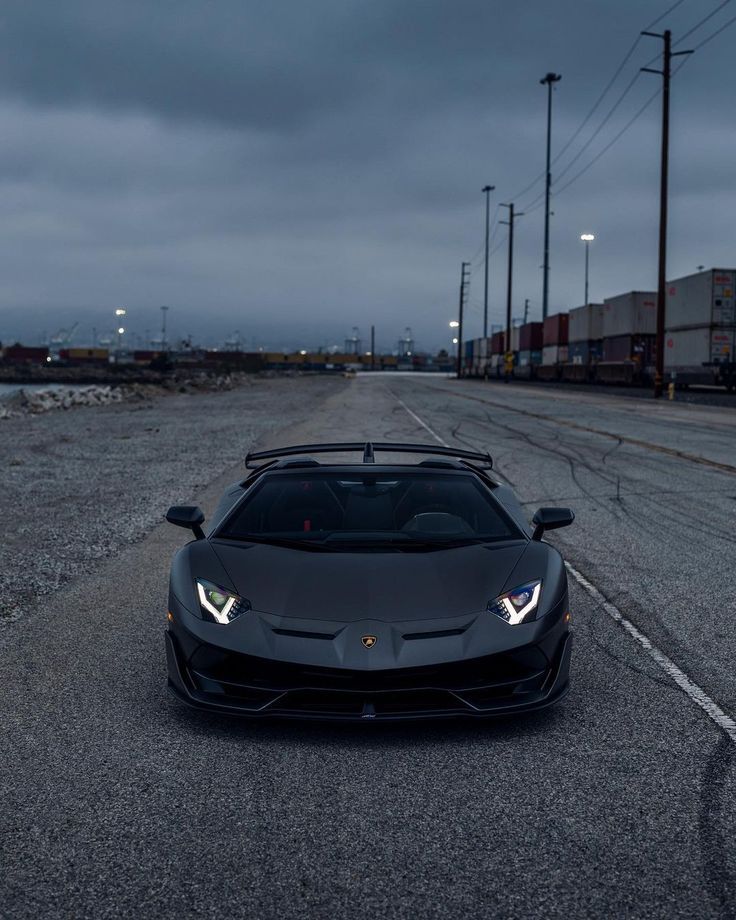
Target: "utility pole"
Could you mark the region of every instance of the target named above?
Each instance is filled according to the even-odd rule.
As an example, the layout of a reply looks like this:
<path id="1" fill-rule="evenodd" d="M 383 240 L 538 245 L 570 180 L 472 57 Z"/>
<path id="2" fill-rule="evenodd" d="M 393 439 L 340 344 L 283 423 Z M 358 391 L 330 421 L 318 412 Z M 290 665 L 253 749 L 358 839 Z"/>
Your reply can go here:
<path id="1" fill-rule="evenodd" d="M 528 320 L 529 303 L 529 299 L 527 298 L 525 299 L 524 314 L 524 325 L 526 325 Z"/>
<path id="2" fill-rule="evenodd" d="M 482 190 L 485 195 L 485 252 L 484 275 L 484 307 L 483 330 L 483 337 L 487 339 L 488 331 L 488 296 L 489 274 L 489 226 L 490 222 L 489 211 L 489 193 L 495 189 L 496 186 L 486 185 Z"/>
<path id="3" fill-rule="evenodd" d="M 458 335 L 457 368 L 457 377 L 459 380 L 462 376 L 463 350 L 463 316 L 470 264 L 471 263 L 463 261 L 461 264 L 461 279 L 459 296 Z"/>
<path id="4" fill-rule="evenodd" d="M 548 89 L 547 110 L 546 168 L 545 187 L 545 208 L 544 241 L 543 286 L 543 319 L 547 319 L 548 311 L 549 287 L 549 228 L 550 206 L 551 172 L 551 125 L 552 103 L 552 88 L 553 84 L 560 81 L 561 75 L 550 72 L 540 80 L 540 84 L 546 84 Z"/>
<path id="5" fill-rule="evenodd" d="M 170 308 L 167 306 L 161 306 L 162 316 L 161 349 L 163 353 L 168 351 L 166 339 L 166 326 L 167 312 Z"/>
<path id="6" fill-rule="evenodd" d="M 507 282 L 506 326 L 505 341 L 505 379 L 509 378 L 513 365 L 513 354 L 511 346 L 512 312 L 512 291 L 513 269 L 514 220 L 523 213 L 515 213 L 514 203 L 500 205 L 509 209 L 509 220 L 500 222 L 509 226 L 509 236 Z"/>
<path id="7" fill-rule="evenodd" d="M 663 50 L 663 66 L 661 71 L 646 67 L 641 70 L 663 76 L 662 130 L 661 151 L 659 249 L 655 371 L 654 398 L 660 398 L 663 392 L 665 321 L 667 223 L 668 217 L 668 170 L 669 148 L 669 124 L 671 61 L 672 57 L 690 54 L 692 51 L 671 52 L 671 31 L 667 30 L 662 34 L 645 31 L 640 34 L 662 39 L 664 43 Z"/>
<path id="8" fill-rule="evenodd" d="M 371 370 L 375 370 L 375 326 L 371 324 Z"/>

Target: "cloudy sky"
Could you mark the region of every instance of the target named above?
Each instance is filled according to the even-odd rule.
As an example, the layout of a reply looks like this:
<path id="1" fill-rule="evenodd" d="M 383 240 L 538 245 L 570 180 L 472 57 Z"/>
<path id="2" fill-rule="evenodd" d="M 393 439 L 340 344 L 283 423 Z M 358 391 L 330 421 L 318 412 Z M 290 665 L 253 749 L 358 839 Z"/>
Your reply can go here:
<path id="1" fill-rule="evenodd" d="M 692 49 L 736 14 L 728 0 L 328 0 L 66 0 L 62 3 L 6 0 L 0 14 L 0 338 L 33 340 L 78 320 L 77 343 L 111 328 L 114 307 L 126 306 L 131 333 L 153 334 L 165 303 L 173 330 L 213 344 L 238 328 L 247 345 L 294 347 L 339 343 L 357 325 L 365 338 L 375 322 L 379 346 L 390 348 L 409 325 L 420 348 L 447 344 L 447 321 L 455 317 L 460 261 L 473 260 L 468 336 L 480 334 L 483 286 L 484 183 L 494 184 L 492 206 L 512 200 L 527 214 L 517 222 L 514 315 L 541 316 L 542 204 L 546 90 L 538 81 L 550 69 L 563 74 L 554 94 L 553 156 L 574 136 L 641 31 L 675 5 L 654 30 L 671 27 L 675 41 L 710 13 L 718 11 L 678 47 Z M 657 98 L 592 168 L 575 178 L 657 90 L 660 78 L 641 73 L 589 146 L 585 146 L 639 69 L 661 51 L 659 40 L 641 37 L 604 100 L 554 165 L 550 312 L 577 306 L 583 299 L 583 231 L 597 234 L 591 252 L 591 297 L 598 299 L 632 289 L 652 289 L 656 278 L 660 104 Z M 673 81 L 669 277 L 735 263 L 736 151 L 734 25 L 699 49 Z M 505 227 L 494 225 L 489 322 L 503 320 L 506 276 Z"/>

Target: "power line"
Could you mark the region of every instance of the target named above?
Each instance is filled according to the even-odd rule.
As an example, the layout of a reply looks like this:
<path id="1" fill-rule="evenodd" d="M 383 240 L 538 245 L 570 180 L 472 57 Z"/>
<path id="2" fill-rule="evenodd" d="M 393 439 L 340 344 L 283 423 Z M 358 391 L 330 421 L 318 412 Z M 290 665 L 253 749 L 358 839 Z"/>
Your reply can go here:
<path id="1" fill-rule="evenodd" d="M 594 158 L 559 189 L 554 194 L 559 195 L 568 188 L 591 168 L 629 129 L 635 122 L 662 92 L 661 87 L 653 94 L 626 124 L 614 137 Z"/>
<path id="2" fill-rule="evenodd" d="M 578 128 L 561 149 L 552 161 L 554 165 L 565 153 L 580 134 L 592 117 L 613 85 L 632 55 L 639 43 L 641 36 L 637 36 L 635 40 L 594 104 Z M 684 2 L 684 0 L 679 0 L 679 2 Z"/>
<path id="3" fill-rule="evenodd" d="M 696 51 L 712 40 L 736 22 L 736 15 L 723 24 L 720 28 L 697 44 L 695 46 L 693 50 Z M 689 58 L 684 59 L 689 61 Z"/>
<path id="4" fill-rule="evenodd" d="M 553 165 L 557 163 L 579 136 L 591 119 L 616 81 L 633 54 L 642 36 L 638 35 L 624 56 L 592 107 L 588 112 L 582 122 L 555 156 L 552 161 Z M 545 177 L 547 171 L 542 171 L 520 191 L 510 198 L 515 201 L 521 199 Z M 677 0 L 667 10 L 646 26 L 646 29 L 650 29 L 684 3 L 687 0 Z"/>
<path id="5" fill-rule="evenodd" d="M 644 31 L 650 30 L 652 28 L 682 4 L 686 0 L 678 0 L 658 17 L 648 25 L 645 27 Z"/>
<path id="6" fill-rule="evenodd" d="M 729 4 L 732 0 L 722 0 L 722 2 L 712 11 L 681 36 L 678 39 L 672 46 L 676 47 L 680 44 L 714 16 L 722 9 Z"/>
<path id="7" fill-rule="evenodd" d="M 637 71 L 596 129 L 572 159 L 558 175 L 555 182 L 560 181 L 569 171 L 582 155 L 590 146 L 605 126 L 636 83 L 640 76 L 640 71 Z"/>

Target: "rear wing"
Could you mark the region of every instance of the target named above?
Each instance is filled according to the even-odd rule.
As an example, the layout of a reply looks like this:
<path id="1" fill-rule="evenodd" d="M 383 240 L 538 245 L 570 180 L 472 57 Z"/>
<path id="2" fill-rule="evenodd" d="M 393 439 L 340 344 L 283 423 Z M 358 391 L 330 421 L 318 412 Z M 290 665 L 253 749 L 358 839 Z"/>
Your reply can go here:
<path id="1" fill-rule="evenodd" d="M 374 463 L 376 452 L 409 453 L 443 456 L 472 461 L 485 469 L 491 469 L 493 464 L 490 454 L 456 448 L 423 444 L 392 442 L 368 442 L 327 443 L 292 446 L 248 453 L 245 458 L 245 466 L 249 469 L 257 469 L 259 461 L 267 461 L 282 457 L 323 453 L 362 452 L 362 463 Z"/>

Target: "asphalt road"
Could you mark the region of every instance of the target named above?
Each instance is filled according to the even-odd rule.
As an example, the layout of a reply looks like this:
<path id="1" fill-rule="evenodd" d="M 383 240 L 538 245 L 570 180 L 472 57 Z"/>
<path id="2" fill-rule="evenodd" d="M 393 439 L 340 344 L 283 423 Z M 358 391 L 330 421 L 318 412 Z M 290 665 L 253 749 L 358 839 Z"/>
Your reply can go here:
<path id="1" fill-rule="evenodd" d="M 184 711 L 164 693 L 163 631 L 168 560 L 185 535 L 163 525 L 66 585 L 35 610 L 5 626 L 0 637 L 0 789 L 0 917 L 388 917 L 425 918 L 551 917 L 736 917 L 736 743 L 575 580 L 570 584 L 576 641 L 571 694 L 553 711 L 489 724 L 319 726 L 242 723 Z M 568 503 L 578 514 L 575 526 L 551 536 L 572 564 L 728 716 L 736 714 L 734 659 L 734 524 L 736 520 L 736 412 L 708 407 L 659 405 L 598 395 L 548 393 L 519 386 L 378 375 L 339 383 L 328 397 L 320 390 L 302 421 L 261 439 L 261 444 L 353 438 L 432 440 L 491 448 L 499 473 L 513 484 L 531 513 L 540 504 Z M 232 468 L 193 497 L 210 509 L 223 485 L 239 473 Z"/>

